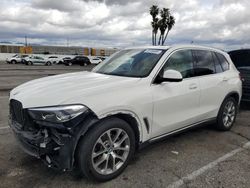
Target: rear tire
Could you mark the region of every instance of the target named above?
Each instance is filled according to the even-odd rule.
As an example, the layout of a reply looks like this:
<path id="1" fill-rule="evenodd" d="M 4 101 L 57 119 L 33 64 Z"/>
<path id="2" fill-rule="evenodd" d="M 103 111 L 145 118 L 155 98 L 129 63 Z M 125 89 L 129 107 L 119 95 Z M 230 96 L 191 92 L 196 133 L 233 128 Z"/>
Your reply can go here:
<path id="1" fill-rule="evenodd" d="M 237 104 L 236 100 L 232 97 L 227 97 L 223 102 L 220 108 L 217 118 L 217 122 L 216 127 L 218 130 L 225 131 L 229 131 L 232 127 L 236 119 L 237 111 Z"/>
<path id="2" fill-rule="evenodd" d="M 33 64 L 30 60 L 29 62 L 28 60 L 27 65 L 33 65 Z"/>
<path id="3" fill-rule="evenodd" d="M 127 166 L 131 158 L 134 154 L 135 150 L 135 137 L 134 133 L 132 129 L 128 123 L 120 119 L 116 118 L 109 118 L 104 120 L 99 123 L 92 129 L 80 140 L 78 144 L 78 148 L 76 154 L 76 167 L 78 171 L 78 175 L 85 176 L 89 179 L 97 181 L 107 181 L 112 179 L 120 175 Z"/>

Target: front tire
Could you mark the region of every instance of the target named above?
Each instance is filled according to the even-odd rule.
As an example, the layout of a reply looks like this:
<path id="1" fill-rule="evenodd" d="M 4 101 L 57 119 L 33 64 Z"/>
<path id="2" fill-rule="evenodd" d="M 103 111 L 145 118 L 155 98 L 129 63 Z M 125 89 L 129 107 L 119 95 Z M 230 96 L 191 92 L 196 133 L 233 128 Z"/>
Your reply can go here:
<path id="1" fill-rule="evenodd" d="M 121 174 L 128 164 L 135 151 L 135 137 L 134 133 L 132 129 L 128 123 L 120 119 L 116 118 L 107 118 L 99 123 L 92 129 L 88 132 L 86 136 L 81 139 L 79 143 L 76 157 L 77 163 L 77 167 L 78 171 L 81 176 L 85 176 L 89 179 L 97 181 L 107 181 L 112 179 L 116 177 Z"/>
<path id="2" fill-rule="evenodd" d="M 12 60 L 11 63 L 12 64 L 17 64 L 17 61 L 16 60 Z"/>
<path id="3" fill-rule="evenodd" d="M 237 104 L 236 100 L 232 97 L 227 97 L 223 102 L 220 108 L 217 118 L 217 122 L 216 127 L 218 130 L 225 131 L 229 131 L 232 127 L 236 119 L 237 111 Z"/>
<path id="4" fill-rule="evenodd" d="M 45 65 L 49 66 L 53 65 L 52 64 L 50 61 L 45 64 Z"/>

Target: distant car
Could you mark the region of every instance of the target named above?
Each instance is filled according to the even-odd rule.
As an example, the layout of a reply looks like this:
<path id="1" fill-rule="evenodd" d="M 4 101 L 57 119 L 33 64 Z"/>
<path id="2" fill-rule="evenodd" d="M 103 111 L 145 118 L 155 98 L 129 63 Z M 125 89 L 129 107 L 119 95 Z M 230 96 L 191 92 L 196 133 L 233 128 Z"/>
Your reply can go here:
<path id="1" fill-rule="evenodd" d="M 242 101 L 246 101 L 250 102 L 250 49 L 242 49 L 238 50 L 230 51 L 229 54 L 234 64 L 240 73 L 243 81 L 243 85 L 242 90 L 243 90 Z"/>
<path id="2" fill-rule="evenodd" d="M 97 58 L 94 58 L 90 60 L 91 62 L 91 64 L 98 64 L 102 62 L 103 60 L 99 58 L 95 57 Z"/>
<path id="3" fill-rule="evenodd" d="M 70 57 L 65 57 L 61 59 L 63 60 L 62 61 L 58 63 L 61 64 L 65 62 L 65 61 L 73 59 Z"/>
<path id="4" fill-rule="evenodd" d="M 23 58 L 28 57 L 28 55 L 24 54 L 26 55 L 21 55 L 15 54 L 15 55 L 11 57 L 6 59 L 6 62 L 9 63 L 14 64 L 18 63 L 22 63 Z"/>
<path id="5" fill-rule="evenodd" d="M 72 59 L 64 59 L 64 64 L 67 66 L 71 66 L 77 64 L 81 66 L 86 66 L 91 64 L 91 63 L 88 57 L 82 56 L 76 56 Z"/>
<path id="6" fill-rule="evenodd" d="M 52 65 L 52 62 L 48 59 L 38 56 L 29 56 L 31 57 L 26 57 L 24 60 L 26 65 L 35 65 L 33 64 L 40 65 L 45 65 L 49 66 Z"/>
<path id="7" fill-rule="evenodd" d="M 53 64 L 57 64 L 61 61 L 63 60 L 57 56 L 49 56 L 48 58 L 48 62 L 49 61 Z"/>
<path id="8" fill-rule="evenodd" d="M 98 56 L 97 58 L 101 59 L 103 61 L 108 57 Z"/>

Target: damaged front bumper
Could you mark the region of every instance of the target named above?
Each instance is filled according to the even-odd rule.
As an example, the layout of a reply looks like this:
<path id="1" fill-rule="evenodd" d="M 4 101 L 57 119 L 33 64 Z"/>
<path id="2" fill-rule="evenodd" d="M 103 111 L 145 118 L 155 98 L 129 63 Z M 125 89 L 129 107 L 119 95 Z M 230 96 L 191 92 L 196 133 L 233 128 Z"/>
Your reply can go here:
<path id="1" fill-rule="evenodd" d="M 67 170 L 71 170 L 73 162 L 73 158 L 72 155 L 74 151 L 76 144 L 76 138 L 74 138 L 74 134 L 65 132 L 51 128 L 45 127 L 41 127 L 40 129 L 32 131 L 25 131 L 19 128 L 21 125 L 17 122 L 10 120 L 10 126 L 15 134 L 16 137 L 21 147 L 24 151 L 30 155 L 41 159 L 50 167 L 65 171 Z"/>
<path id="2" fill-rule="evenodd" d="M 21 148 L 27 153 L 32 156 L 42 159 L 45 163 L 49 167 L 64 171 L 72 170 L 74 162 L 74 155 L 77 145 L 79 139 L 87 131 L 88 127 L 96 121 L 95 115 L 90 110 L 69 122 L 70 126 L 64 126 L 64 124 L 53 124 L 48 122 L 40 121 L 33 120 L 28 114 L 26 109 L 19 109 L 21 115 L 22 113 L 22 118 L 16 117 L 16 113 L 10 105 L 10 113 L 9 124 L 14 133 L 16 138 L 20 144 Z"/>

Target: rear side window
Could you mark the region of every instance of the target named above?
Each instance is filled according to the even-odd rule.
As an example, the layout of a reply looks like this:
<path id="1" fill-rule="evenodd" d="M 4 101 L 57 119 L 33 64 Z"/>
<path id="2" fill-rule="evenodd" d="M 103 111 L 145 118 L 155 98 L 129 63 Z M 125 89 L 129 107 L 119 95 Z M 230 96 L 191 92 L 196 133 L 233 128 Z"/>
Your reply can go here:
<path id="1" fill-rule="evenodd" d="M 223 69 L 223 71 L 229 70 L 229 64 L 225 57 L 223 57 L 225 56 L 219 53 L 216 53 L 216 55 L 218 58 L 220 62 Z"/>
<path id="2" fill-rule="evenodd" d="M 213 51 L 213 56 L 215 67 L 216 73 L 220 73 L 223 72 L 223 69 L 221 64 L 218 58 L 214 52 Z"/>
<path id="3" fill-rule="evenodd" d="M 215 69 L 214 62 L 212 54 L 212 52 L 203 50 L 194 50 L 195 60 L 196 58 L 195 70 L 194 68 L 195 74 L 196 76 L 200 76 L 212 74 L 216 73 Z"/>
<path id="4" fill-rule="evenodd" d="M 172 54 L 164 66 L 163 69 L 162 73 L 167 70 L 170 69 L 172 69 L 178 71 L 182 74 L 183 78 L 187 78 L 192 77 L 194 76 L 193 69 L 193 60 L 192 51 L 190 50 L 181 50 Z"/>

